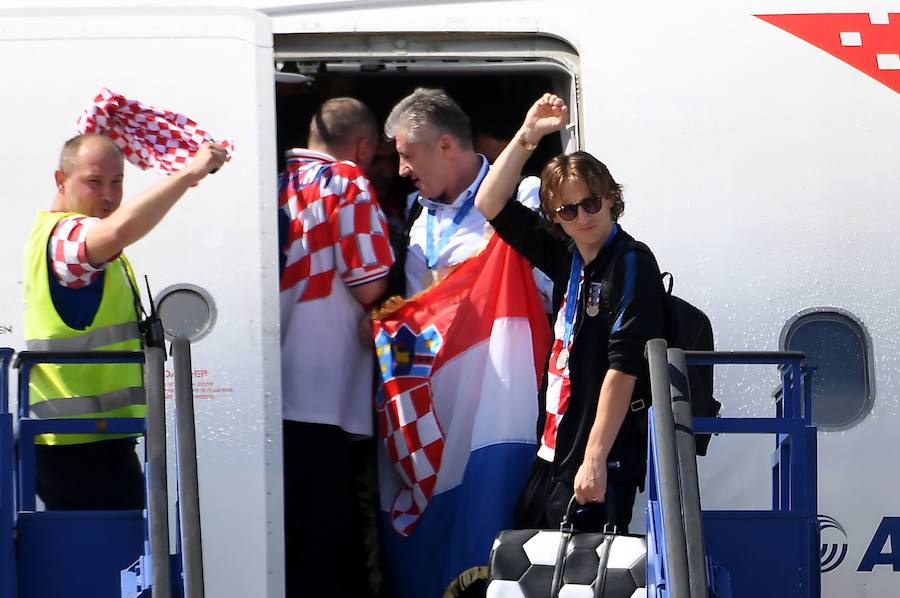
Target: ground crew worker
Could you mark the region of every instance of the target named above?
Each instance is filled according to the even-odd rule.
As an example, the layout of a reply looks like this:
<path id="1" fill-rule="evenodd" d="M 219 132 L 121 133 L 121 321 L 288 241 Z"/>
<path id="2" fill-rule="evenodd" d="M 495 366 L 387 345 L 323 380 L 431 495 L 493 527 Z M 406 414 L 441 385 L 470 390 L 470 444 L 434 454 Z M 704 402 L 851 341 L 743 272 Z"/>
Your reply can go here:
<path id="1" fill-rule="evenodd" d="M 124 164 L 121 151 L 108 137 L 92 133 L 77 136 L 64 143 L 55 177 L 57 191 L 49 211 L 39 211 L 25 250 L 24 296 L 26 345 L 29 350 L 62 351 L 107 350 L 136 350 L 142 347 L 138 323 L 138 288 L 129 264 L 122 251 L 148 233 L 189 188 L 223 165 L 227 156 L 222 145 L 204 144 L 189 164 L 120 207 L 123 190 Z M 141 509 L 144 505 L 144 486 L 140 462 L 135 452 L 135 439 L 129 435 L 71 434 L 40 434 L 36 439 L 36 471 L 37 493 L 49 510 Z M 143 417 L 146 411 L 140 364 L 48 364 L 33 368 L 30 386 L 30 416 L 41 418 L 97 417 Z"/>

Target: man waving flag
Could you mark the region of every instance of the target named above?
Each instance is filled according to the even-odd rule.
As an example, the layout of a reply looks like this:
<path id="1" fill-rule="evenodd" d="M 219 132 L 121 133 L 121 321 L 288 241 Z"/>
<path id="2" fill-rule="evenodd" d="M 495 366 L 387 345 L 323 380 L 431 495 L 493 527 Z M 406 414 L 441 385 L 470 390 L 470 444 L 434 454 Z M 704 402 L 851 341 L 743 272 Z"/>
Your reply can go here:
<path id="1" fill-rule="evenodd" d="M 409 300 L 386 308 L 375 321 L 375 337 L 383 383 L 376 402 L 381 440 L 379 470 L 382 500 L 384 564 L 390 596 L 441 596 L 445 588 L 467 569 L 486 565 L 495 534 L 511 525 L 514 503 L 528 474 L 536 449 L 537 393 L 549 344 L 548 322 L 529 264 L 495 236 L 481 253 L 465 262 L 438 284 Z"/>

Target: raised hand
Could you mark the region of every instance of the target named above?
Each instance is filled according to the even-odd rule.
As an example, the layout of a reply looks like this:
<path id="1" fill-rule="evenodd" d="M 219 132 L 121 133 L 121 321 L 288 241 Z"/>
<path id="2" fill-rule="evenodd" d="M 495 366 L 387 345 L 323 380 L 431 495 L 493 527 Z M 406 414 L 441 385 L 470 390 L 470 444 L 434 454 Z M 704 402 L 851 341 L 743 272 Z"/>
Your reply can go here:
<path id="1" fill-rule="evenodd" d="M 534 103 L 527 113 L 522 126 L 522 132 L 530 143 L 537 143 L 543 136 L 561 130 L 568 123 L 568 109 L 562 98 L 553 94 L 546 93 Z"/>
<path id="2" fill-rule="evenodd" d="M 209 174 L 216 172 L 225 163 L 227 156 L 225 149 L 222 145 L 207 142 L 203 144 L 194 156 L 192 161 L 187 164 L 184 169 L 189 177 L 196 183 L 203 179 Z"/>

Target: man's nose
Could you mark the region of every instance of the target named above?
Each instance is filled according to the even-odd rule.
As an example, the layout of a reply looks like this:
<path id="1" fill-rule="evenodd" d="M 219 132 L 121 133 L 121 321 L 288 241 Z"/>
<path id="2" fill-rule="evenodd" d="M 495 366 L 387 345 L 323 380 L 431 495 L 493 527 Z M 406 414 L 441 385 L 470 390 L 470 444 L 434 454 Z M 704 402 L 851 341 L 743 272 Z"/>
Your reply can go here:
<path id="1" fill-rule="evenodd" d="M 592 216 L 592 215 L 588 213 L 582 205 L 579 205 L 577 209 L 577 222 L 583 225 L 588 224 Z"/>
<path id="2" fill-rule="evenodd" d="M 401 159 L 400 163 L 399 161 L 398 174 L 402 177 L 409 177 L 412 171 L 407 162 Z"/>

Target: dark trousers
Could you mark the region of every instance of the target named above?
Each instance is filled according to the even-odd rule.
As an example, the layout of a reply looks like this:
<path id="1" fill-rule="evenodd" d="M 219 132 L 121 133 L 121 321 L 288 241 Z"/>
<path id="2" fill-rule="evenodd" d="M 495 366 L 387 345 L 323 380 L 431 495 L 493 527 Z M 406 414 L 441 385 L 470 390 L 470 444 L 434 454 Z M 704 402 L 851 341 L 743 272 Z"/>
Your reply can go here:
<path id="1" fill-rule="evenodd" d="M 514 515 L 514 522 L 517 529 L 558 529 L 574 491 L 572 482 L 555 476 L 552 464 L 537 457 L 532 467 L 529 477 L 517 502 Z M 618 483 L 608 479 L 607 486 L 607 500 L 611 499 L 613 510 L 613 519 L 618 533 L 627 533 L 637 490 L 635 485 Z M 581 522 L 577 527 L 585 531 L 600 531 L 608 519 L 609 508 L 605 505 L 585 505 L 578 513 Z"/>
<path id="2" fill-rule="evenodd" d="M 353 475 L 354 449 L 345 432 L 337 426 L 283 420 L 286 598 L 347 597 L 357 598 L 371 595 L 365 566 L 366 556 L 363 541 L 362 525 L 354 497 Z"/>
<path id="3" fill-rule="evenodd" d="M 145 505 L 144 478 L 140 460 L 135 451 L 136 441 L 132 438 L 126 438 L 71 445 L 36 445 L 36 479 L 37 493 L 48 510 L 110 510 L 143 509 Z"/>

